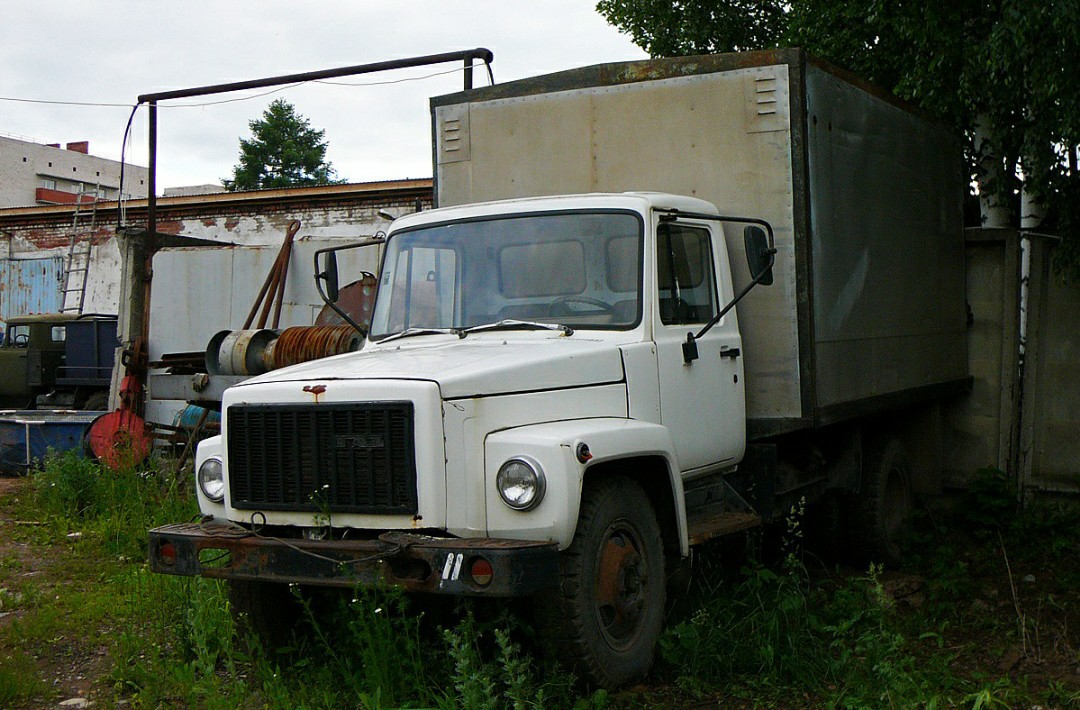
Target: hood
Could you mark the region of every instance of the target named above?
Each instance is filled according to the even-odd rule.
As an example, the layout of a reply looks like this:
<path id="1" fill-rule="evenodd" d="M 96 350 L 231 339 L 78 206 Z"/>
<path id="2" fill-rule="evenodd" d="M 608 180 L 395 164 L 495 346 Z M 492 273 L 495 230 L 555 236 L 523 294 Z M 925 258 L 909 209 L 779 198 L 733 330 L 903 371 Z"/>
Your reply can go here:
<path id="1" fill-rule="evenodd" d="M 589 340 L 576 335 L 569 337 L 531 334 L 525 338 L 501 334 L 470 335 L 466 340 L 454 336 L 428 335 L 395 341 L 384 346 L 370 345 L 363 351 L 318 360 L 278 370 L 244 381 L 239 387 L 275 382 L 330 380 L 384 379 L 427 380 L 437 382 L 444 398 L 449 399 L 594 385 L 622 381 L 624 376 L 619 346 L 609 340 Z"/>

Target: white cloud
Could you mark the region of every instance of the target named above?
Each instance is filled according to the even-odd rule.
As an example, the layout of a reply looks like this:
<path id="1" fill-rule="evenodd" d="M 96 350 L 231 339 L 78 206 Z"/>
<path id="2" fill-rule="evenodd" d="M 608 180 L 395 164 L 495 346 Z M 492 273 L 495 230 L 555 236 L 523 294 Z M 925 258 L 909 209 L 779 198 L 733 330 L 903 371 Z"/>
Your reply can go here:
<path id="1" fill-rule="evenodd" d="M 126 0 L 44 4 L 23 0 L 7 0 L 0 32 L 0 96 L 54 100 L 132 103 L 141 94 L 480 47 L 493 49 L 496 82 L 603 62 L 642 58 L 645 54 L 598 16 L 591 1 L 553 0 L 548 2 L 444 1 L 331 0 L 302 2 L 278 0 L 166 3 Z M 213 102 L 213 97 L 163 103 L 159 115 L 159 187 L 212 182 L 229 175 L 237 157 L 239 137 L 248 133 L 247 122 L 259 115 L 274 96 L 285 96 L 317 127 L 326 129 L 330 147 L 328 156 L 343 177 L 355 182 L 431 175 L 428 97 L 461 89 L 458 74 L 383 86 L 308 85 L 245 101 L 198 108 L 180 108 L 174 104 Z M 46 142 L 90 141 L 92 154 L 118 159 L 128 109 L 73 107 L 0 101 L 0 131 Z M 358 83 L 423 76 L 455 67 L 443 66 L 347 78 L 343 82 Z M 137 117 L 130 156 L 146 164 L 146 109 Z"/>

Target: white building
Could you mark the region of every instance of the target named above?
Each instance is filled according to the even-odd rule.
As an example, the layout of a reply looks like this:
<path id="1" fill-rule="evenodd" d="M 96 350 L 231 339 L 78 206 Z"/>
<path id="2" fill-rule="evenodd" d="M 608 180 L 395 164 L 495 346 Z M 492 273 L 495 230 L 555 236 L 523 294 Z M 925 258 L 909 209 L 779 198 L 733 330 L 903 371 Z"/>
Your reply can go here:
<path id="1" fill-rule="evenodd" d="M 42 144 L 0 135 L 0 207 L 27 207 L 36 205 L 73 204 L 80 200 L 90 202 L 96 192 L 98 200 L 116 200 L 120 192 L 121 162 L 90 155 L 88 141 L 67 143 L 63 148 L 58 144 Z M 145 198 L 147 194 L 148 168 L 127 164 L 124 169 L 124 198 Z"/>

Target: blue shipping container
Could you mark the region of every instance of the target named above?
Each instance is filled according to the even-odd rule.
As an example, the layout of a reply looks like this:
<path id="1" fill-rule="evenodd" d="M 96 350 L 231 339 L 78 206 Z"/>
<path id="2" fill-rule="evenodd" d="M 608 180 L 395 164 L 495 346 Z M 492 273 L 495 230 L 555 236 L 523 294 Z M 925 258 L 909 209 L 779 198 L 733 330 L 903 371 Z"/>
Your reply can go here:
<path id="1" fill-rule="evenodd" d="M 0 412 L 0 471 L 19 473 L 28 471 L 32 466 L 40 466 L 49 450 L 60 452 L 71 450 L 80 451 L 84 431 L 102 412 L 97 412 L 20 410 Z"/>

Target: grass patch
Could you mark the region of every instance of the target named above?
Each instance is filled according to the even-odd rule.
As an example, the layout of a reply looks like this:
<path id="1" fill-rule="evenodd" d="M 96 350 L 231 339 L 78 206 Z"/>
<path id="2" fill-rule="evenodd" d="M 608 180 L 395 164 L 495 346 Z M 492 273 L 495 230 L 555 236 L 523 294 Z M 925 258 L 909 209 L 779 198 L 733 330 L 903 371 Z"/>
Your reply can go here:
<path id="1" fill-rule="evenodd" d="M 22 702 L 29 701 L 36 698 L 52 698 L 51 688 L 47 684 L 38 678 L 32 659 L 20 654 L 0 656 L 0 707 L 13 707 Z"/>
<path id="2" fill-rule="evenodd" d="M 808 570 L 801 561 L 797 519 L 788 528 L 787 546 L 770 563 L 768 554 L 739 554 L 735 573 L 720 546 L 701 548 L 687 611 L 670 621 L 648 689 L 584 694 L 571 675 L 533 653 L 532 632 L 519 616 L 499 608 L 461 603 L 451 611 L 387 589 L 332 595 L 296 589 L 297 631 L 283 648 L 266 649 L 236 625 L 225 583 L 152 574 L 145 565 L 146 529 L 197 515 L 191 483 L 182 486 L 153 469 L 110 472 L 77 457 L 56 457 L 33 480 L 15 509 L 24 526 L 4 528 L 34 549 L 32 558 L 7 548 L 0 555 L 0 611 L 14 615 L 0 626 L 0 707 L 36 707 L 58 701 L 52 679 L 79 659 L 101 657 L 92 696 L 103 705 L 125 700 L 135 707 L 468 708 L 481 709 L 691 707 L 704 703 L 837 708 L 1067 706 L 1080 702 L 1078 638 L 1080 571 L 1076 556 L 1080 517 L 1066 509 L 1038 505 L 1019 511 L 999 473 L 986 471 L 951 513 L 926 516 L 908 570 Z M 896 584 L 913 581 L 918 591 L 903 595 Z"/>

